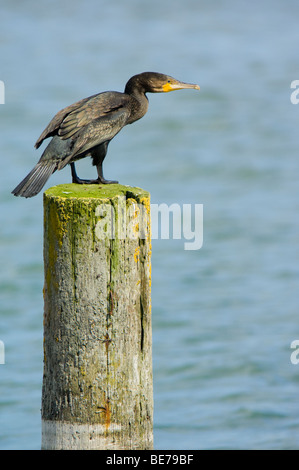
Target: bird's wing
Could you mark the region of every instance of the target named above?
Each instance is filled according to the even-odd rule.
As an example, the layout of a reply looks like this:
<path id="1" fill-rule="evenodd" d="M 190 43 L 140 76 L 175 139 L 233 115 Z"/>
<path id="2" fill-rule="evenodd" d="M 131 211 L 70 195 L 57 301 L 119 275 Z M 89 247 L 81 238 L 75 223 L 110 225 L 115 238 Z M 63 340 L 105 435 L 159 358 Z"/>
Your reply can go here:
<path id="1" fill-rule="evenodd" d="M 60 125 L 64 119 L 69 113 L 78 108 L 79 108 L 85 104 L 88 100 L 92 99 L 95 95 L 92 96 L 87 98 L 85 98 L 75 103 L 64 108 L 57 113 L 53 118 L 48 125 L 44 130 L 38 139 L 35 144 L 35 148 L 39 148 L 43 141 L 45 139 L 54 135 L 58 130 Z"/>
<path id="2" fill-rule="evenodd" d="M 56 134 L 58 134 L 63 140 L 73 136 L 84 126 L 88 125 L 93 120 L 107 115 L 120 107 L 125 106 L 129 98 L 127 95 L 117 92 L 105 92 L 103 93 L 97 94 L 81 100 L 63 109 L 57 113 L 37 140 L 35 147 L 37 148 L 42 144 L 43 140 Z"/>
<path id="3" fill-rule="evenodd" d="M 93 120 L 76 132 L 73 137 L 74 141 L 74 145 L 72 149 L 72 153 L 62 160 L 58 166 L 59 170 L 66 166 L 71 161 L 81 154 L 87 152 L 93 148 L 107 141 L 109 141 L 126 125 L 131 111 L 126 107 L 121 107 L 114 110 L 105 115 Z"/>

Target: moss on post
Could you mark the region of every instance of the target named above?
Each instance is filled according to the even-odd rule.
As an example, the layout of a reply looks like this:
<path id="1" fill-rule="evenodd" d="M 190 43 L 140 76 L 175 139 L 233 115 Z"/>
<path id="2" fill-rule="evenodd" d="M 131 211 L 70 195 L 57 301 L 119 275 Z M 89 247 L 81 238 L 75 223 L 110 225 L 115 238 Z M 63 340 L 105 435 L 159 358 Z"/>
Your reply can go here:
<path id="1" fill-rule="evenodd" d="M 45 275 L 44 298 L 44 373 L 42 397 L 42 449 L 151 449 L 153 444 L 153 406 L 152 373 L 151 306 L 150 290 L 151 272 L 150 201 L 149 194 L 141 189 L 118 185 L 97 186 L 68 184 L 51 188 L 44 193 L 44 263 Z"/>

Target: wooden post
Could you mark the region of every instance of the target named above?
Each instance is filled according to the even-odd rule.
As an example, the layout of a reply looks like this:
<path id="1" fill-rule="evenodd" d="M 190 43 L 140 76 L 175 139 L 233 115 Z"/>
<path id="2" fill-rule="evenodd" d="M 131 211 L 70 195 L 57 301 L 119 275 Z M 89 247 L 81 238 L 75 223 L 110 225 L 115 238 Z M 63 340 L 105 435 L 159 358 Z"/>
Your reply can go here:
<path id="1" fill-rule="evenodd" d="M 51 188 L 44 193 L 44 262 L 45 274 L 44 297 L 44 370 L 42 397 L 42 449 L 120 449 L 153 449 L 153 394 L 152 371 L 151 304 L 150 290 L 151 272 L 150 195 L 141 189 L 118 185 L 83 185 L 68 184 Z"/>

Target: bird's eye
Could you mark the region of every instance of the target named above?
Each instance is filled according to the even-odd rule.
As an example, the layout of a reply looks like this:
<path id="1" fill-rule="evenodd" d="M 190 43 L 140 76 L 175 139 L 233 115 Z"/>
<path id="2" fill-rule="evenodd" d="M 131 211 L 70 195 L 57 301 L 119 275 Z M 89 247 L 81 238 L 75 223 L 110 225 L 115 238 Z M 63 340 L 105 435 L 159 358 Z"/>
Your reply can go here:
<path id="1" fill-rule="evenodd" d="M 168 83 L 171 83 L 171 80 L 168 80 Z"/>

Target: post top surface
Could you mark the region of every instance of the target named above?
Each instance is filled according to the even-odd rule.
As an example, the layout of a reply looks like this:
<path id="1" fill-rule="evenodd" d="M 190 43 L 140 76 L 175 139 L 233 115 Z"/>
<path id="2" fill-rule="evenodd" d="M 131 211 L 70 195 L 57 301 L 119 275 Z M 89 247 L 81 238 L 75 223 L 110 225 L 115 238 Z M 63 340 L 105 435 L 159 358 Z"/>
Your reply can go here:
<path id="1" fill-rule="evenodd" d="M 133 197 L 140 198 L 145 197 L 149 197 L 149 193 L 141 188 L 128 186 L 127 185 L 113 184 L 102 185 L 96 184 L 86 184 L 84 185 L 71 183 L 69 184 L 63 184 L 51 187 L 45 191 L 44 195 L 49 197 L 72 198 L 96 198 L 100 199 L 107 198 L 111 198 L 119 196 Z"/>

